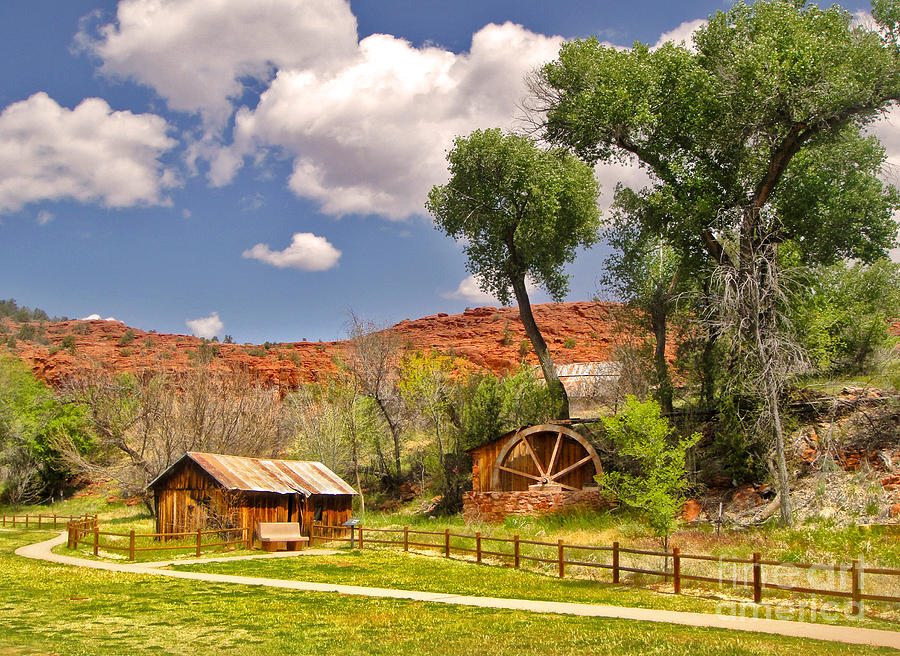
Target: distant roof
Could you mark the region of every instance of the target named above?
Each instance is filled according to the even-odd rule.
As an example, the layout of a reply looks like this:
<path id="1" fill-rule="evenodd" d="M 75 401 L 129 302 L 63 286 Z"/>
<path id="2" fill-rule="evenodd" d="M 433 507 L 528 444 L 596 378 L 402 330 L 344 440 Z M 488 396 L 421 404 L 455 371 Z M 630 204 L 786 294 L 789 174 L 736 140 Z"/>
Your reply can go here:
<path id="1" fill-rule="evenodd" d="M 147 487 L 151 488 L 173 471 L 176 466 L 187 458 L 193 461 L 204 470 L 226 489 L 251 492 L 269 492 L 281 494 L 293 494 L 298 493 L 308 496 L 315 494 L 330 495 L 357 494 L 355 490 L 321 462 L 254 458 L 195 452 L 188 452 L 150 483 Z"/>
<path id="2" fill-rule="evenodd" d="M 566 364 L 555 364 L 554 368 L 568 395 L 574 398 L 590 397 L 595 395 L 607 385 L 617 382 L 621 375 L 622 369 L 622 363 L 618 361 L 600 361 L 598 362 L 585 362 Z M 536 367 L 535 374 L 539 375 L 540 369 Z"/>

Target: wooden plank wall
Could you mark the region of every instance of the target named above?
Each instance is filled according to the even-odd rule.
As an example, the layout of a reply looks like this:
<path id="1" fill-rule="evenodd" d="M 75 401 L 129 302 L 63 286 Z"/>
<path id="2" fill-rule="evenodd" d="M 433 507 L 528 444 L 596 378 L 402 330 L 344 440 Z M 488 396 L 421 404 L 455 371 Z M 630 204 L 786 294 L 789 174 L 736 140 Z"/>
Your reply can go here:
<path id="1" fill-rule="evenodd" d="M 478 491 L 492 491 L 491 482 L 494 465 L 507 440 L 501 439 L 471 452 L 473 460 L 473 490 Z M 588 454 L 578 442 L 564 439 L 553 470 L 560 471 L 580 460 Z M 592 462 L 588 462 L 559 479 L 560 483 L 578 488 L 582 488 L 595 485 L 593 477 L 597 472 Z M 507 454 L 506 466 L 534 475 L 539 475 L 536 465 L 521 442 Z M 538 434 L 527 437 L 537 456 L 544 466 L 549 465 L 556 439 L 556 434 Z M 494 491 L 523 491 L 528 489 L 528 485 L 537 482 L 524 477 L 501 471 L 499 489 Z"/>
<path id="2" fill-rule="evenodd" d="M 254 534 L 259 522 L 302 522 L 301 532 L 308 536 L 317 503 L 323 507 L 322 522 L 336 526 L 348 520 L 352 513 L 352 495 L 314 495 L 307 500 L 301 494 L 288 495 L 273 493 L 234 493 L 225 491 L 210 475 L 191 461 L 185 461 L 155 489 L 155 497 L 157 512 L 157 532 L 164 534 L 214 528 L 207 523 L 213 513 L 221 515 L 230 514 L 234 525 L 238 527 L 249 527 Z"/>

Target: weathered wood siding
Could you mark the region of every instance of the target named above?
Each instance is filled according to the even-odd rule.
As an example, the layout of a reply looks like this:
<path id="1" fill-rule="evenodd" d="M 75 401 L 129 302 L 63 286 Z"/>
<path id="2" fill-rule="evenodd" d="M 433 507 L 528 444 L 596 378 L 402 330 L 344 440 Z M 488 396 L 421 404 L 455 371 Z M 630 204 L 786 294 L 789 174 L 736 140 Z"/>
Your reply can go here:
<path id="1" fill-rule="evenodd" d="M 500 471 L 500 489 L 492 490 L 491 479 L 496 461 L 508 440 L 515 437 L 511 434 L 469 452 L 473 460 L 473 492 L 498 491 L 523 491 L 536 481 L 504 471 Z M 505 463 L 507 467 L 537 476 L 539 472 L 525 445 L 520 442 L 507 455 Z M 554 471 L 561 471 L 585 457 L 587 453 L 579 443 L 569 440 L 563 440 L 554 465 Z M 592 462 L 588 462 L 558 479 L 560 483 L 578 488 L 582 488 L 595 485 L 593 477 L 598 473 Z M 545 467 L 549 464 L 556 441 L 556 434 L 538 434 L 527 437 L 538 458 Z"/>
<path id="2" fill-rule="evenodd" d="M 299 494 L 286 494 L 259 492 L 231 492 L 226 490 L 206 472 L 190 460 L 186 460 L 155 488 L 155 500 L 157 512 L 157 532 L 165 534 L 212 528 L 211 520 L 226 517 L 233 527 L 248 527 L 255 536 L 259 522 L 301 522 L 301 534 L 308 535 L 317 507 L 321 507 L 321 522 L 338 526 L 350 518 L 352 511 L 352 497 L 348 495 L 312 495 L 308 500 Z"/>

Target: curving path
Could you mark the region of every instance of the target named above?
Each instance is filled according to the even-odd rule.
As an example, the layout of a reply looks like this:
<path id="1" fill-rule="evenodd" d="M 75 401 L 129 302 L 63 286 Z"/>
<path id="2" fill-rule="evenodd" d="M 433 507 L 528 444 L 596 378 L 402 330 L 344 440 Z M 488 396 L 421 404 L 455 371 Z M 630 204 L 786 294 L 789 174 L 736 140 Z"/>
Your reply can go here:
<path id="1" fill-rule="evenodd" d="M 98 561 L 52 553 L 52 548 L 67 541 L 65 530 L 57 537 L 15 549 L 15 555 L 62 564 L 112 571 L 143 574 L 230 584 L 251 585 L 302 591 L 328 592 L 373 597 L 404 599 L 456 605 L 573 615 L 587 617 L 602 617 L 774 634 L 793 637 L 900 649 L 900 632 L 864 628 L 712 614 L 564 602 L 555 602 L 460 595 L 252 577 L 159 569 L 174 562 L 168 561 L 155 563 L 125 564 Z M 309 550 L 302 552 L 286 552 L 256 556 L 228 557 L 224 559 L 282 557 L 289 557 L 301 554 L 334 553 L 318 550 Z M 223 559 L 202 559 L 198 561 L 180 560 L 177 564 L 187 564 L 191 562 L 210 562 Z"/>

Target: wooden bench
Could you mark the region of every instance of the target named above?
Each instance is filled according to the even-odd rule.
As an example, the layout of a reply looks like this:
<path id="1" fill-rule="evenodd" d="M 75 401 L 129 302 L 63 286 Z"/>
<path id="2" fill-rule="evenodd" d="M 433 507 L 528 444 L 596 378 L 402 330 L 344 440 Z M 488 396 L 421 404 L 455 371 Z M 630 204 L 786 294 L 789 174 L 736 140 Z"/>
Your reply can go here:
<path id="1" fill-rule="evenodd" d="M 277 551 L 282 543 L 285 550 L 296 551 L 302 549 L 305 544 L 308 544 L 309 538 L 301 535 L 300 530 L 300 524 L 296 522 L 260 522 L 258 526 L 258 533 L 263 549 L 270 552 Z"/>

